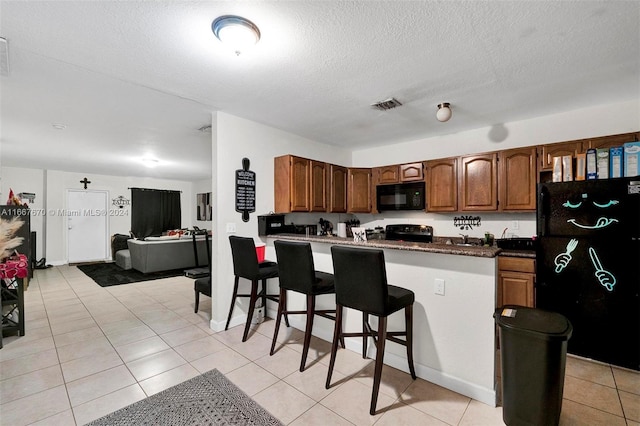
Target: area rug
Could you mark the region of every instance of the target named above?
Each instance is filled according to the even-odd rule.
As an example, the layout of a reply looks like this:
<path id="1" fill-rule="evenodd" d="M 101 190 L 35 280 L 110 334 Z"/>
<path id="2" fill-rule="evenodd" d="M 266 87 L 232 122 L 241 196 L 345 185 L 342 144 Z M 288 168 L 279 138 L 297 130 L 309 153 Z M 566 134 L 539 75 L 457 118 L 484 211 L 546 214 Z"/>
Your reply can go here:
<path id="1" fill-rule="evenodd" d="M 209 425 L 250 425 L 254 426 L 283 425 L 274 417 L 226 378 L 223 374 L 216 370 L 208 372 L 140 401 L 107 415 L 88 424 L 94 426 L 117 426 L 146 425 L 173 426 L 188 425 L 192 426 Z"/>
<path id="2" fill-rule="evenodd" d="M 77 265 L 78 270 L 79 269 L 101 286 L 104 287 L 158 279 L 184 275 L 184 269 L 157 272 L 147 273 L 145 274 L 133 269 L 128 270 L 124 270 L 114 263 L 95 263 L 91 264 Z"/>

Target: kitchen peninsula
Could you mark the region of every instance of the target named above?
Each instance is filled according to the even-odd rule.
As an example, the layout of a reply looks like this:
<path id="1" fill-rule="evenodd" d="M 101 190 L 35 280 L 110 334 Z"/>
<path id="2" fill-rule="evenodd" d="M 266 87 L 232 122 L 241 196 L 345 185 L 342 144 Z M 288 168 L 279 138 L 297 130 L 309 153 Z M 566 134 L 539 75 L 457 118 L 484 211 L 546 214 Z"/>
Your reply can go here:
<path id="1" fill-rule="evenodd" d="M 268 259 L 276 259 L 273 243 L 276 239 L 306 241 L 311 243 L 316 270 L 333 272 L 330 246 L 335 245 L 356 245 L 384 250 L 388 283 L 414 290 L 416 298 L 414 309 L 414 357 L 416 372 L 419 377 L 492 406 L 496 405 L 495 374 L 495 327 L 493 317 L 496 301 L 497 256 L 501 250 L 493 247 L 468 246 L 434 243 L 415 243 L 380 240 L 356 243 L 351 239 L 326 236 L 309 236 L 289 234 L 279 234 L 266 237 Z M 407 372 L 405 347 L 389 342 L 386 347 L 385 364 Z M 319 320 L 314 327 L 314 335 L 327 341 L 332 340 L 333 322 Z M 345 331 L 357 331 L 361 329 L 361 313 L 346 310 L 344 325 Z M 304 309 L 304 297 L 292 293 L 288 298 L 290 309 Z M 392 315 L 389 319 L 389 329 L 402 329 L 404 318 L 400 315 Z M 363 342 L 359 339 L 346 339 L 347 350 L 361 352 Z M 328 309 L 335 301 L 329 297 L 318 299 L 318 307 Z M 303 319 L 291 318 L 293 326 L 304 330 Z M 443 294 L 436 294 L 436 282 L 442 283 Z M 370 357 L 374 356 L 373 345 L 369 345 Z"/>

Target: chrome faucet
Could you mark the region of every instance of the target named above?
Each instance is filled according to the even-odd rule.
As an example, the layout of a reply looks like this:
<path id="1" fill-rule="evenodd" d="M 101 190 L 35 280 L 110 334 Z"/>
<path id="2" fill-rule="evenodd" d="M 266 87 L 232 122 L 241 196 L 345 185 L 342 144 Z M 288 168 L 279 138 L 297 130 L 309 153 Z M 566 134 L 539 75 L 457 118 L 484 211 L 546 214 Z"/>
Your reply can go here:
<path id="1" fill-rule="evenodd" d="M 468 244 L 468 235 L 462 234 L 458 234 L 462 236 L 462 244 Z"/>

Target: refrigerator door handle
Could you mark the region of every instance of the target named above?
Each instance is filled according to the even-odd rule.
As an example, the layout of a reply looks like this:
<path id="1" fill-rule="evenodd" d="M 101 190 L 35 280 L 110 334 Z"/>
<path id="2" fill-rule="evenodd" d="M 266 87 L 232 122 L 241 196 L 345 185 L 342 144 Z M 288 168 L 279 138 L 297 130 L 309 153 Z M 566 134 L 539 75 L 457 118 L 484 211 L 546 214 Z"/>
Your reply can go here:
<path id="1" fill-rule="evenodd" d="M 541 187 L 538 192 L 538 222 L 537 220 L 538 228 L 537 236 L 546 236 L 547 232 L 547 213 L 548 207 L 546 202 L 547 198 L 545 194 L 547 188 Z"/>

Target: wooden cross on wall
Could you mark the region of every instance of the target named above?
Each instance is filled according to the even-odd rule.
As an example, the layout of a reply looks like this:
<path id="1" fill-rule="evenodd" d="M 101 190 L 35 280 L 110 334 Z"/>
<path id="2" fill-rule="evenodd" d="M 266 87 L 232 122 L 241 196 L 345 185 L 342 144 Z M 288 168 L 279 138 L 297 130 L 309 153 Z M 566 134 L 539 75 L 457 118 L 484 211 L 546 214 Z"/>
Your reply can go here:
<path id="1" fill-rule="evenodd" d="M 86 190 L 87 188 L 88 190 L 87 185 L 91 183 L 91 181 L 89 181 L 85 176 L 84 179 L 79 182 L 84 184 L 84 189 Z"/>

